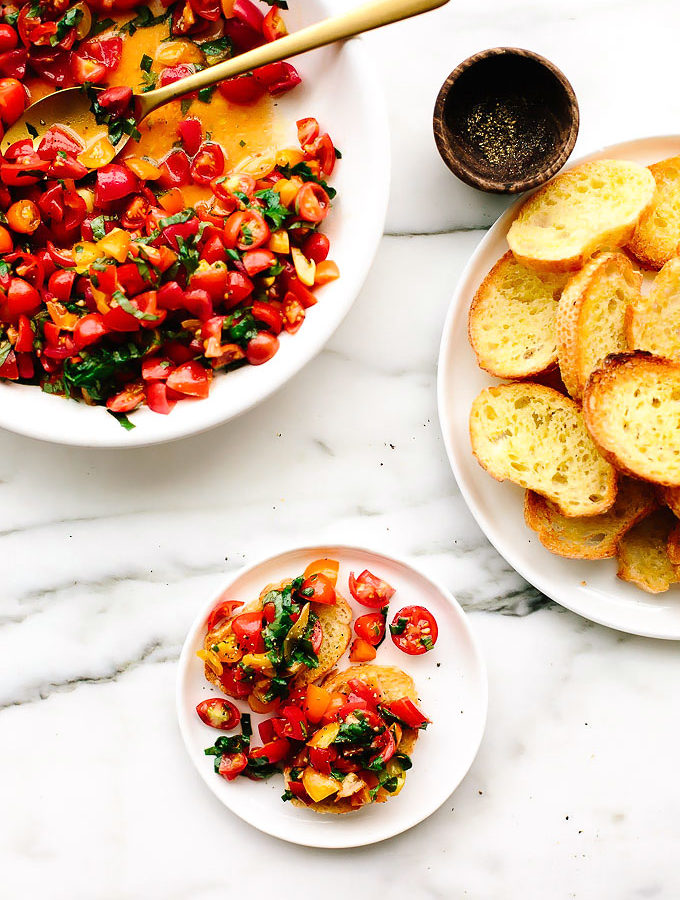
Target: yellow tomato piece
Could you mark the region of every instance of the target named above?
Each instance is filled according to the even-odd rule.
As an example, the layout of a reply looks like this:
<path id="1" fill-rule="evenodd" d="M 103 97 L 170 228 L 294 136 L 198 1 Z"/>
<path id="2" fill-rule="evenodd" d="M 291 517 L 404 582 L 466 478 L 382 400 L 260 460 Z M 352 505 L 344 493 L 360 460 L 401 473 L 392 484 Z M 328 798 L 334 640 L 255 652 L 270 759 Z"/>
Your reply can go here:
<path id="1" fill-rule="evenodd" d="M 204 63 L 204 57 L 198 46 L 192 42 L 187 40 L 173 40 L 160 45 L 158 50 L 155 55 L 154 59 L 160 66 L 164 67 L 176 65 L 182 63 Z"/>
<path id="2" fill-rule="evenodd" d="M 326 776 L 309 766 L 303 771 L 302 782 L 307 793 L 313 801 L 317 802 L 321 801 L 338 792 L 341 783 L 331 776 Z"/>
<path id="3" fill-rule="evenodd" d="M 306 716 L 311 723 L 319 723 L 329 706 L 331 698 L 330 692 L 322 687 L 310 683 L 307 687 L 304 709 Z"/>
<path id="4" fill-rule="evenodd" d="M 80 11 L 81 15 L 79 20 L 75 28 L 75 32 L 77 40 L 83 40 L 90 32 L 92 25 L 92 17 L 91 12 L 87 3 L 82 2 L 78 2 L 70 9 Z"/>
<path id="5" fill-rule="evenodd" d="M 301 179 L 296 176 L 291 179 L 281 179 L 274 184 L 273 189 L 280 194 L 280 203 L 287 207 L 291 206 L 303 184 Z"/>
<path id="6" fill-rule="evenodd" d="M 129 157 L 124 160 L 124 165 L 142 180 L 155 180 L 159 178 L 161 174 L 161 170 L 149 160 L 138 157 Z"/>
<path id="7" fill-rule="evenodd" d="M 271 678 L 276 674 L 275 668 L 268 656 L 263 653 L 255 654 L 249 653 L 242 656 L 242 664 L 259 672 L 266 677 Z"/>
<path id="8" fill-rule="evenodd" d="M 94 209 L 94 191 L 89 188 L 77 188 L 76 193 L 85 201 L 87 213 L 92 213 Z"/>
<path id="9" fill-rule="evenodd" d="M 99 313 L 103 315 L 110 311 L 110 307 L 108 303 L 108 296 L 103 292 L 99 290 L 92 285 L 91 287 L 96 306 Z"/>
<path id="10" fill-rule="evenodd" d="M 101 258 L 104 254 L 95 243 L 88 241 L 83 241 L 74 245 L 73 254 L 76 272 L 81 275 L 88 270 L 90 266 L 96 259 Z"/>
<path id="11" fill-rule="evenodd" d="M 275 156 L 267 154 L 256 154 L 251 156 L 246 157 L 237 164 L 234 171 L 250 175 L 256 179 L 260 179 L 265 177 L 273 171 L 276 165 L 276 160 Z"/>
<path id="12" fill-rule="evenodd" d="M 324 558 L 313 561 L 309 564 L 304 571 L 303 576 L 305 579 L 314 574 L 322 574 L 331 582 L 334 587 L 337 585 L 337 581 L 339 568 L 339 562 L 329 558 Z"/>
<path id="13" fill-rule="evenodd" d="M 392 758 L 387 762 L 386 767 L 387 774 L 391 777 L 397 777 L 397 786 L 395 790 L 389 793 L 390 796 L 396 796 L 402 789 L 405 783 L 406 774 L 404 769 L 396 759 Z"/>
<path id="14" fill-rule="evenodd" d="M 210 650 L 200 649 L 202 650 L 197 651 L 197 656 L 204 661 L 217 676 L 221 676 L 223 673 L 223 667 L 222 663 L 214 652 Z"/>
<path id="15" fill-rule="evenodd" d="M 340 724 L 336 722 L 325 725 L 313 735 L 311 739 L 307 742 L 308 746 L 324 749 L 329 747 L 334 741 L 339 734 Z"/>
<path id="16" fill-rule="evenodd" d="M 217 644 L 214 651 L 220 660 L 229 664 L 236 664 L 243 656 L 242 652 L 239 648 L 234 635 L 231 634 Z"/>
<path id="17" fill-rule="evenodd" d="M 76 324 L 79 318 L 76 314 L 68 312 L 62 304 L 56 301 L 48 300 L 46 303 L 47 309 L 54 324 L 61 329 L 70 331 L 74 330 Z"/>
<path id="18" fill-rule="evenodd" d="M 89 169 L 96 169 L 108 164 L 115 158 L 116 151 L 106 135 L 103 135 L 94 141 L 83 151 L 78 156 L 78 160 Z"/>
<path id="19" fill-rule="evenodd" d="M 115 259 L 117 262 L 122 263 L 126 260 L 131 242 L 131 237 L 129 233 L 123 229 L 118 228 L 114 228 L 103 238 L 97 242 L 97 246 L 102 251 L 101 255 Z"/>
<path id="20" fill-rule="evenodd" d="M 340 275 L 339 269 L 336 263 L 330 260 L 327 260 L 317 263 L 316 267 L 315 285 L 323 285 L 338 279 Z"/>
<path id="21" fill-rule="evenodd" d="M 184 196 L 179 188 L 173 188 L 160 196 L 158 202 L 165 212 L 172 215 L 185 209 L 187 205 Z"/>
<path id="22" fill-rule="evenodd" d="M 314 287 L 316 271 L 316 263 L 312 260 L 306 258 L 300 249 L 296 247 L 291 247 L 291 253 L 296 272 L 298 277 L 303 284 L 309 287 Z"/>
<path id="23" fill-rule="evenodd" d="M 270 237 L 268 244 L 268 249 L 277 254 L 287 255 L 290 250 L 290 243 L 288 233 L 284 230 L 273 231 Z"/>
<path id="24" fill-rule="evenodd" d="M 304 155 L 300 150 L 293 148 L 286 148 L 278 151 L 276 155 L 276 163 L 280 166 L 288 166 L 292 167 L 300 163 L 305 159 Z"/>

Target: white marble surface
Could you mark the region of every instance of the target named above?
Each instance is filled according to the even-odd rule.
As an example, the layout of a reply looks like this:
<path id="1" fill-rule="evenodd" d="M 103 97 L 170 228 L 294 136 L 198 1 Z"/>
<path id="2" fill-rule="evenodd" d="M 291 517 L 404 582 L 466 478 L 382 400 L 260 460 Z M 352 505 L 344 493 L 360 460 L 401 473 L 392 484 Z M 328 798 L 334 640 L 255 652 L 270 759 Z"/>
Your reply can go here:
<path id="1" fill-rule="evenodd" d="M 3 572 L 0 617 L 0 897 L 56 900 L 215 900 L 284 888 L 283 896 L 316 892 L 329 899 L 351 896 L 557 900 L 564 898 L 675 898 L 680 894 L 677 755 L 680 661 L 675 645 L 621 636 L 550 605 L 510 570 L 485 541 L 464 507 L 446 463 L 436 418 L 435 371 L 440 329 L 455 279 L 501 204 L 458 185 L 437 157 L 431 135 L 431 109 L 442 78 L 467 54 L 491 45 L 520 45 L 544 53 L 564 69 L 577 91 L 582 110 L 581 152 L 628 137 L 680 130 L 680 99 L 675 88 L 680 9 L 673 0 L 453 0 L 445 10 L 365 39 L 377 58 L 388 99 L 394 136 L 393 191 L 387 229 L 373 272 L 352 312 L 322 355 L 273 399 L 239 420 L 198 438 L 154 449 L 121 453 L 63 449 L 0 433 L 0 550 Z M 478 758 L 463 785 L 435 816 L 408 834 L 369 849 L 336 853 L 298 848 L 264 837 L 230 816 L 203 787 L 184 753 L 174 715 L 174 669 L 182 638 L 198 606 L 219 589 L 225 574 L 277 544 L 327 539 L 381 544 L 414 558 L 444 580 L 467 607 L 487 658 L 490 683 L 489 725 Z"/>

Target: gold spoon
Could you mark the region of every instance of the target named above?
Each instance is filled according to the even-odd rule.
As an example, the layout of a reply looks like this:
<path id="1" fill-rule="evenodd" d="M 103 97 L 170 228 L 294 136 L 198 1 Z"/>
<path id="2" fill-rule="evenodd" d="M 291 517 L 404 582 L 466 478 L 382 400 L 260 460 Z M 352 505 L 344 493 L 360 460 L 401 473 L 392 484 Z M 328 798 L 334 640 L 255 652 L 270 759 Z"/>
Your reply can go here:
<path id="1" fill-rule="evenodd" d="M 378 0 L 341 15 L 330 18 L 284 37 L 147 93 L 133 95 L 133 112 L 137 125 L 159 107 L 188 93 L 212 86 L 220 81 L 249 72 L 255 68 L 277 62 L 443 6 L 449 0 Z M 2 153 L 14 142 L 31 137 L 36 148 L 47 129 L 56 124 L 68 127 L 86 144 L 92 137 L 105 133 L 104 127 L 97 123 L 91 108 L 91 100 L 78 86 L 58 91 L 39 100 L 28 107 L 20 119 L 9 128 L 0 143 Z M 116 154 L 121 151 L 130 138 L 125 133 L 115 145 Z"/>

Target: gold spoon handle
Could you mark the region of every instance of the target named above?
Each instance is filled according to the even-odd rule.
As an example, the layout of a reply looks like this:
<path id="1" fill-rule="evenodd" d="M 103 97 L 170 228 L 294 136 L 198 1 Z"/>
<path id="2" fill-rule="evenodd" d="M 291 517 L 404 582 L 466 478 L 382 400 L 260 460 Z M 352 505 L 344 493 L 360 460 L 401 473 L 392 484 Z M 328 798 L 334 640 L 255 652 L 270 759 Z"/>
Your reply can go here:
<path id="1" fill-rule="evenodd" d="M 246 73 L 258 67 L 283 60 L 357 35 L 443 6 L 449 0 L 376 0 L 349 12 L 323 21 L 242 54 L 233 59 L 217 64 L 158 89 L 136 96 L 140 121 L 156 108 L 184 95 L 213 85 L 226 79 Z"/>

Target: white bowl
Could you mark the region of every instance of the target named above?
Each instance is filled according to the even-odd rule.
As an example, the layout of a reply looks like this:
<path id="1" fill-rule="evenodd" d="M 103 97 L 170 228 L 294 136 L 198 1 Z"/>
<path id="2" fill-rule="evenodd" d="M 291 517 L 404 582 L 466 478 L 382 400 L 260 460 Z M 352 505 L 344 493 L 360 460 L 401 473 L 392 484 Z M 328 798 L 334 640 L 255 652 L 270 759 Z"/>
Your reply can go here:
<path id="1" fill-rule="evenodd" d="M 295 335 L 283 335 L 279 352 L 270 362 L 258 367 L 248 366 L 215 378 L 208 400 L 180 402 L 168 416 L 153 413 L 146 407 L 134 413 L 135 430 L 127 431 L 102 407 L 94 407 L 42 392 L 38 387 L 0 381 L 0 427 L 28 436 L 69 445 L 128 448 L 159 443 L 202 432 L 238 416 L 275 392 L 321 350 L 351 307 L 367 275 L 383 232 L 389 189 L 389 136 L 384 99 L 371 63 L 359 39 L 303 55 L 294 61 L 303 76 L 303 84 L 278 102 L 278 110 L 288 130 L 287 145 L 297 145 L 295 121 L 304 116 L 315 116 L 343 154 L 331 180 L 339 195 L 324 230 L 331 240 L 332 257 L 339 265 L 342 278 L 318 290 L 318 304 L 310 310 L 301 330 Z M 331 15 L 331 9 L 324 0 L 306 0 L 292 5 L 285 19 L 295 30 Z"/>
<path id="2" fill-rule="evenodd" d="M 566 559 L 553 554 L 541 545 L 536 534 L 525 526 L 523 512 L 523 490 L 509 481 L 498 483 L 473 458 L 470 445 L 468 420 L 472 401 L 484 387 L 499 382 L 480 369 L 468 341 L 467 324 L 470 303 L 479 284 L 493 265 L 507 250 L 506 234 L 522 200 L 501 216 L 477 247 L 459 281 L 449 309 L 441 344 L 438 374 L 439 416 L 448 456 L 462 495 L 480 527 L 497 550 L 520 575 L 553 600 L 588 619 L 625 632 L 657 638 L 680 639 L 680 589 L 672 588 L 665 594 L 649 595 L 616 577 L 616 560 L 586 561 Z M 569 168 L 587 160 L 601 158 L 618 158 L 646 164 L 680 154 L 680 135 L 643 138 L 607 147 L 571 164 Z"/>
<path id="3" fill-rule="evenodd" d="M 326 556 L 340 561 L 338 587 L 352 604 L 355 615 L 370 611 L 352 601 L 346 586 L 350 570 L 357 574 L 367 567 L 397 589 L 389 605 L 388 621 L 405 605 L 424 604 L 436 617 L 440 633 L 434 649 L 420 656 L 408 656 L 396 648 L 388 635 L 378 651 L 376 664 L 399 666 L 414 678 L 423 711 L 433 722 L 420 736 L 413 753 L 413 766 L 399 795 L 388 802 L 343 815 L 322 815 L 282 802 L 283 778 L 277 774 L 266 782 L 253 782 L 241 777 L 230 784 L 213 772 L 213 758 L 204 756 L 204 749 L 212 745 L 220 733 L 202 723 L 194 709 L 201 700 L 220 695 L 205 679 L 202 662 L 195 655 L 203 645 L 206 620 L 217 600 L 204 604 L 189 632 L 179 660 L 176 701 L 180 728 L 190 759 L 209 788 L 228 809 L 256 828 L 275 837 L 306 846 L 341 848 L 369 844 L 397 835 L 431 815 L 453 792 L 470 768 L 479 747 L 486 719 L 487 685 L 483 659 L 463 610 L 447 590 L 408 563 L 377 552 L 345 546 L 326 545 L 285 551 L 241 570 L 230 581 L 225 592 L 229 599 L 248 601 L 258 596 L 263 586 L 301 573 L 309 562 Z M 337 665 L 342 670 L 349 664 L 347 653 Z M 256 722 L 266 717 L 252 715 L 256 735 Z M 236 701 L 244 712 L 250 712 L 246 704 Z"/>

